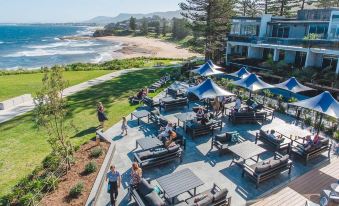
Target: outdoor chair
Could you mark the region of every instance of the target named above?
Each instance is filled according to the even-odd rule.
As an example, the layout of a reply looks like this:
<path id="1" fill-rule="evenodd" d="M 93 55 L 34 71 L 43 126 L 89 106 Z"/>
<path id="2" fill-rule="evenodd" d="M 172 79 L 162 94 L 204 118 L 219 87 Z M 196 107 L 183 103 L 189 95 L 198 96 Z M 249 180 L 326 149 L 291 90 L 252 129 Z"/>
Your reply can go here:
<path id="1" fill-rule="evenodd" d="M 222 128 L 222 121 L 220 120 L 214 120 L 212 119 L 205 125 L 191 121 L 186 124 L 186 133 L 188 134 L 193 138 L 200 136 L 206 135 L 214 132 L 215 129 L 220 129 L 221 132 Z"/>
<path id="2" fill-rule="evenodd" d="M 259 133 L 256 133 L 256 137 L 255 141 L 256 145 L 259 139 L 274 149 L 274 151 L 287 151 L 285 152 L 289 154 L 291 149 L 291 146 L 292 142 L 291 137 L 288 137 L 278 132 L 274 132 L 279 136 L 281 136 L 281 139 L 274 139 L 269 135 L 269 131 L 266 132 L 262 130 L 260 130 Z"/>
<path id="3" fill-rule="evenodd" d="M 185 93 L 180 90 L 169 88 L 166 90 L 166 96 L 170 95 L 171 96 L 176 99 L 177 97 L 181 97 L 185 96 Z"/>
<path id="4" fill-rule="evenodd" d="M 162 147 L 152 148 L 148 150 L 143 150 L 135 152 L 134 153 L 134 160 L 138 163 L 140 167 L 145 168 L 154 166 L 158 166 L 172 161 L 178 159 L 179 159 L 181 164 L 183 154 L 182 156 L 183 151 L 180 147 L 180 145 L 176 145 L 176 146 L 168 148 Z"/>
<path id="5" fill-rule="evenodd" d="M 160 110 L 163 109 L 166 111 L 169 110 L 177 109 L 181 107 L 185 107 L 185 105 L 188 109 L 189 108 L 188 99 L 186 98 L 177 98 L 179 99 L 175 99 L 170 101 L 161 102 L 160 106 Z"/>
<path id="6" fill-rule="evenodd" d="M 131 96 L 130 98 L 129 96 L 129 101 L 132 105 L 139 104 L 143 101 L 143 98 L 138 98 L 135 96 Z"/>
<path id="7" fill-rule="evenodd" d="M 217 185 L 214 183 L 212 188 L 200 193 L 200 194 L 197 195 L 186 200 L 184 201 L 190 206 L 198 205 L 201 206 L 230 206 L 231 204 L 231 197 L 227 197 L 228 193 L 228 190 L 226 189 L 222 189 Z"/>
<path id="8" fill-rule="evenodd" d="M 152 109 L 152 108 L 160 106 L 159 105 L 159 103 L 154 101 L 152 98 L 145 96 L 147 97 L 144 97 L 142 101 L 143 101 L 144 104 L 148 106 L 148 107 Z"/>
<path id="9" fill-rule="evenodd" d="M 292 143 L 292 154 L 304 160 L 305 165 L 307 165 L 308 161 L 312 159 L 316 158 L 323 154 L 325 152 L 327 152 L 328 159 L 330 159 L 331 149 L 332 145 L 329 140 L 328 138 L 321 137 L 319 141 L 320 141 L 319 144 L 313 145 L 310 149 L 306 150 L 304 146 L 305 139 L 303 137 L 303 142 L 299 142 L 298 140 L 294 140 Z"/>
<path id="10" fill-rule="evenodd" d="M 150 182 L 143 178 L 144 179 L 141 179 L 140 183 L 134 187 L 128 188 L 132 191 L 130 191 L 131 196 L 134 200 L 135 203 L 139 206 L 147 206 L 152 205 L 161 206 L 165 206 L 166 204 L 164 200 L 160 198 L 156 191 L 154 190 L 154 186 L 151 185 Z"/>
<path id="11" fill-rule="evenodd" d="M 220 155 L 225 154 L 223 153 L 228 152 L 228 149 L 229 147 L 234 145 L 245 141 L 245 139 L 239 135 L 239 133 L 235 131 L 231 132 L 226 132 L 222 134 L 215 135 L 212 139 L 211 145 L 211 149 L 212 151 L 213 147 L 217 148 L 219 152 Z"/>
<path id="12" fill-rule="evenodd" d="M 323 190 L 321 194 L 321 199 L 326 198 L 327 206 L 329 203 L 332 204 L 330 203 L 337 204 L 335 203 L 339 204 L 339 195 L 336 193 L 329 190 Z"/>
<path id="13" fill-rule="evenodd" d="M 246 112 L 235 112 L 231 111 L 229 114 L 229 119 L 233 124 L 244 123 L 257 123 L 259 120 L 262 124 L 266 119 L 267 117 L 267 113 L 265 112 L 256 112 L 252 111 Z"/>
<path id="14" fill-rule="evenodd" d="M 244 166 L 242 176 L 244 177 L 246 173 L 248 177 L 256 182 L 256 188 L 258 188 L 260 183 L 277 175 L 283 172 L 288 171 L 289 176 L 290 175 L 292 167 L 292 162 L 289 158 L 289 155 L 287 154 L 283 156 L 276 152 L 274 157 L 267 160 L 262 161 L 258 163 L 251 165 L 244 164 Z"/>

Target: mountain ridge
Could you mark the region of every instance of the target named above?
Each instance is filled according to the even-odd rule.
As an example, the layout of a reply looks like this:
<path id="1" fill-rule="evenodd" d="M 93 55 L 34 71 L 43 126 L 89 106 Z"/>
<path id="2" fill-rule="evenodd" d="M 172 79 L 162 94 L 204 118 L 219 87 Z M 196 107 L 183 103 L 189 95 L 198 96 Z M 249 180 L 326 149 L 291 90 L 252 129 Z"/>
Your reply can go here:
<path id="1" fill-rule="evenodd" d="M 83 23 L 94 23 L 103 25 L 111 23 L 116 23 L 118 22 L 127 20 L 133 16 L 134 17 L 138 19 L 156 16 L 154 15 L 162 17 L 160 18 L 171 19 L 175 17 L 181 17 L 180 12 L 182 11 L 178 10 L 175 10 L 177 11 L 158 12 L 154 12 L 145 14 L 137 13 L 136 14 L 130 13 L 121 13 L 118 15 L 114 17 L 104 16 L 98 16 L 86 21 L 80 22 Z"/>

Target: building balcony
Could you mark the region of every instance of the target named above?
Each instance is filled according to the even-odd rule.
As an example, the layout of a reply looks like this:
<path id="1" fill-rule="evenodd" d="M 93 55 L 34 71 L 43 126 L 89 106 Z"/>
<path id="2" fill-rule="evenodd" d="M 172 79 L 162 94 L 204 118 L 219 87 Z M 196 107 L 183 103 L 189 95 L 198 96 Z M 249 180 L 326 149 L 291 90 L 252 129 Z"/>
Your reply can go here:
<path id="1" fill-rule="evenodd" d="M 237 35 L 231 34 L 228 37 L 228 41 L 247 43 L 256 44 L 270 44 L 275 45 L 290 46 L 294 46 L 306 48 L 313 48 L 324 49 L 339 50 L 339 41 L 337 40 L 320 40 L 322 39 L 312 40 L 297 39 L 289 38 L 282 38 L 270 37 L 260 38 L 256 36 Z"/>

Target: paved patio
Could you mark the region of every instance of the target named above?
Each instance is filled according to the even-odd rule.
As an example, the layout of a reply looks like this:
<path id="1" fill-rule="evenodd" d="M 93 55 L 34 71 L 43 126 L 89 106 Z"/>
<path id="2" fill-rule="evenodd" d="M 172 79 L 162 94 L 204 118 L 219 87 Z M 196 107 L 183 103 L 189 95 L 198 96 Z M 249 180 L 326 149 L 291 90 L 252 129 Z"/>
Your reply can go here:
<path id="1" fill-rule="evenodd" d="M 152 168 L 145 169 L 143 172 L 144 177 L 152 179 L 152 184 L 157 185 L 155 179 L 164 175 L 187 168 L 190 168 L 205 184 L 198 188 L 198 192 L 210 188 L 213 183 L 217 183 L 221 188 L 227 188 L 232 198 L 232 206 L 244 205 L 249 201 L 256 199 L 286 184 L 297 177 L 309 171 L 317 165 L 319 158 L 312 161 L 306 166 L 298 159 L 294 160 L 294 166 L 290 176 L 286 173 L 282 174 L 262 183 L 256 190 L 255 183 L 246 177 L 241 177 L 242 170 L 234 164 L 230 166 L 232 159 L 232 154 L 226 154 L 222 156 L 215 150 L 210 150 L 211 144 L 211 135 L 207 136 L 199 137 L 193 140 L 186 135 L 187 147 L 184 153 L 183 163 L 179 165 L 179 161 Z M 116 145 L 116 152 L 113 159 L 113 164 L 115 164 L 117 169 L 122 175 L 123 182 L 119 194 L 118 201 L 119 205 L 131 205 L 133 202 L 128 202 L 127 189 L 130 178 L 130 170 L 133 158 L 133 151 L 135 151 L 135 141 L 140 138 L 149 138 L 157 134 L 157 127 L 151 123 L 148 124 L 146 118 L 141 122 L 139 127 L 136 119 L 131 120 L 128 115 L 128 136 L 120 136 L 121 123 L 120 122 L 105 132 L 107 136 L 111 137 Z M 254 141 L 256 132 L 260 129 L 274 129 L 286 135 L 293 135 L 304 136 L 310 132 L 295 125 L 295 120 L 287 115 L 277 115 L 272 122 L 268 122 L 264 125 L 256 124 L 247 124 L 233 125 L 228 122 L 227 118 L 223 118 L 223 132 L 228 131 L 238 131 L 242 136 L 251 141 Z M 109 195 L 107 192 L 107 184 L 104 184 L 98 200 L 98 205 L 109 205 Z M 174 122 L 178 122 L 174 115 L 178 113 L 187 111 L 187 108 L 182 110 L 172 111 L 168 113 L 162 113 L 169 119 Z M 273 152 L 269 150 L 261 156 L 261 159 L 266 159 L 273 156 Z M 182 195 L 178 197 L 178 202 L 188 198 L 188 196 Z M 178 132 L 184 134 L 182 128 L 178 128 Z M 217 129 L 215 133 L 221 133 Z M 190 104 L 190 108 L 195 105 Z M 325 160 L 325 156 L 320 158 Z"/>

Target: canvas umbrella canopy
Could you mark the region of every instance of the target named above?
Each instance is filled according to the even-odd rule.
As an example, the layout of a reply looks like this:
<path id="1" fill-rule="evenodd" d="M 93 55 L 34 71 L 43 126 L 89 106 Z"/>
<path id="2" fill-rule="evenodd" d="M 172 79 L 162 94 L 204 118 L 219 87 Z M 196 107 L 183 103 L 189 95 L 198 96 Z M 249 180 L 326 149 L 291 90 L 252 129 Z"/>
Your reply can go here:
<path id="1" fill-rule="evenodd" d="M 214 69 L 222 69 L 222 67 L 216 65 L 211 61 L 213 60 L 208 60 L 207 63 L 209 63 L 212 67 Z"/>
<path id="2" fill-rule="evenodd" d="M 295 77 L 291 77 L 291 78 L 287 80 L 284 82 L 277 84 L 274 85 L 275 87 L 292 92 L 293 93 L 297 93 L 305 91 L 313 90 L 312 88 L 305 86 L 298 82 L 296 78 Z"/>
<path id="3" fill-rule="evenodd" d="M 318 128 L 318 132 L 319 132 L 321 123 L 322 123 L 323 114 L 339 119 L 339 105 L 338 101 L 334 99 L 332 95 L 327 91 L 326 91 L 321 94 L 317 96 L 304 100 L 289 104 L 296 106 L 305 108 L 313 110 L 320 113 L 321 114 Z"/>
<path id="4" fill-rule="evenodd" d="M 234 85 L 242 87 L 250 91 L 250 96 L 251 98 L 251 93 L 256 91 L 266 89 L 273 88 L 275 87 L 271 85 L 258 78 L 259 77 L 255 74 L 250 74 L 249 76 L 243 79 L 238 80 L 233 82 Z"/>
<path id="5" fill-rule="evenodd" d="M 251 73 L 247 71 L 246 67 L 242 67 L 242 68 L 235 72 L 228 74 L 226 75 L 228 75 L 242 79 L 243 79 L 249 76 Z"/>
<path id="6" fill-rule="evenodd" d="M 220 87 L 210 79 L 208 79 L 196 86 L 188 88 L 188 92 L 190 92 L 197 96 L 200 100 L 203 99 L 213 98 L 223 96 L 232 96 L 236 95 L 232 93 L 225 90 Z"/>
<path id="7" fill-rule="evenodd" d="M 213 68 L 212 67 L 207 61 L 206 63 L 199 67 L 199 68 L 191 71 L 194 73 L 196 73 L 202 76 L 210 76 L 215 75 L 222 74 L 224 73 Z"/>

